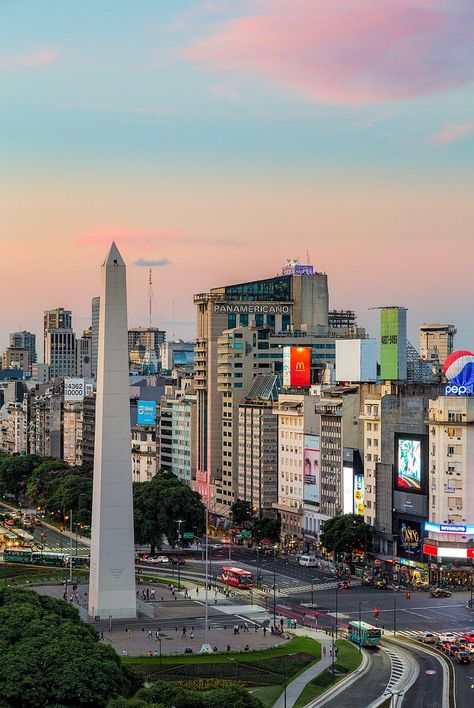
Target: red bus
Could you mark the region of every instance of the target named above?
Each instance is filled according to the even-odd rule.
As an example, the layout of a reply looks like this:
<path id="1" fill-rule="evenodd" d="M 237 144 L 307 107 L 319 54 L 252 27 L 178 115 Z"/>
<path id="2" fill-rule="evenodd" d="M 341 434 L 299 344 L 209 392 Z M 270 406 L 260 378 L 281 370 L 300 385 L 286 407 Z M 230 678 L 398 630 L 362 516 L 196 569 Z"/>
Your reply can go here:
<path id="1" fill-rule="evenodd" d="M 251 572 L 232 566 L 223 566 L 222 571 L 221 580 L 227 585 L 245 589 L 249 588 L 253 586 L 253 576 Z"/>

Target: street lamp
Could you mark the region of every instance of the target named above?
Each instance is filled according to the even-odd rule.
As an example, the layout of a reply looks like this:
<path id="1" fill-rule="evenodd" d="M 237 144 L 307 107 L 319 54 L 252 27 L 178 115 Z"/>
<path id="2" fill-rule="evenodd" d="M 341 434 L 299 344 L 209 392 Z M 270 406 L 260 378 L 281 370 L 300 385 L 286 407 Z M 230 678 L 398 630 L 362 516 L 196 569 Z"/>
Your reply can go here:
<path id="1" fill-rule="evenodd" d="M 277 547 L 275 544 L 273 547 L 273 619 L 274 629 L 276 629 L 276 553 Z"/>
<path id="2" fill-rule="evenodd" d="M 359 601 L 358 606 L 358 615 L 359 627 L 358 638 L 359 636 L 358 649 L 360 655 L 361 653 L 361 611 L 362 601 Z"/>
<path id="3" fill-rule="evenodd" d="M 338 597 L 339 583 L 336 584 L 335 593 L 335 613 L 336 617 L 335 618 L 336 622 L 335 627 L 336 638 L 337 640 L 338 628 Z"/>
<path id="4" fill-rule="evenodd" d="M 175 522 L 178 524 L 178 591 L 180 591 L 180 564 L 181 556 L 180 558 L 181 540 L 181 536 L 180 529 L 181 525 L 184 521 L 180 519 Z"/>

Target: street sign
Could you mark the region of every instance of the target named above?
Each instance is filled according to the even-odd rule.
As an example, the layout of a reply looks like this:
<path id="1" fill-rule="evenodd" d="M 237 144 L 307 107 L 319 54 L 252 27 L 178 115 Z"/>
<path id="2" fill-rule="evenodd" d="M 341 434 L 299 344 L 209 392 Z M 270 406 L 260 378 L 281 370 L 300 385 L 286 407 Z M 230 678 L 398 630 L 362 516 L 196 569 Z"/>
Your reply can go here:
<path id="1" fill-rule="evenodd" d="M 182 536 L 184 540 L 185 539 L 193 539 L 194 537 L 194 533 L 192 532 L 184 532 Z"/>

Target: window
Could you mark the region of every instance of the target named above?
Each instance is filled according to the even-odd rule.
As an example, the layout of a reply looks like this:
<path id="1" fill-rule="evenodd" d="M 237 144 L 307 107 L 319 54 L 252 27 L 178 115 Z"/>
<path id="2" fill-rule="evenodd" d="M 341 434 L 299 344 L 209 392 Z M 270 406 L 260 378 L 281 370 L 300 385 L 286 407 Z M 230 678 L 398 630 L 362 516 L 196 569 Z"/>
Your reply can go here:
<path id="1" fill-rule="evenodd" d="M 236 314 L 229 314 L 228 317 L 228 325 L 227 327 L 228 329 L 232 329 L 236 327 Z"/>

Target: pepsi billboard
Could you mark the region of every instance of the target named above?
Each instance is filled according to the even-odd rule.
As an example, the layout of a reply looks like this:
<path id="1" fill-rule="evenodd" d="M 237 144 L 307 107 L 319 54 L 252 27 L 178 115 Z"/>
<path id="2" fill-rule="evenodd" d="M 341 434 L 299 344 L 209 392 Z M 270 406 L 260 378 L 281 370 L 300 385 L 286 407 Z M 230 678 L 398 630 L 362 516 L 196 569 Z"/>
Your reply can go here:
<path id="1" fill-rule="evenodd" d="M 139 400 L 137 404 L 137 424 L 140 425 L 148 425 L 148 426 L 156 424 L 157 410 L 157 406 L 156 401 L 147 401 Z"/>
<path id="2" fill-rule="evenodd" d="M 443 366 L 443 371 L 449 383 L 445 388 L 445 395 L 450 395 L 465 396 L 474 394 L 474 353 L 466 350 L 462 350 L 451 353 L 446 359 Z"/>

